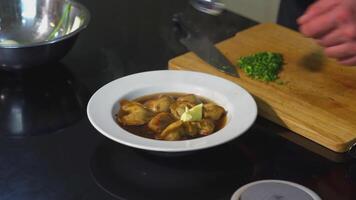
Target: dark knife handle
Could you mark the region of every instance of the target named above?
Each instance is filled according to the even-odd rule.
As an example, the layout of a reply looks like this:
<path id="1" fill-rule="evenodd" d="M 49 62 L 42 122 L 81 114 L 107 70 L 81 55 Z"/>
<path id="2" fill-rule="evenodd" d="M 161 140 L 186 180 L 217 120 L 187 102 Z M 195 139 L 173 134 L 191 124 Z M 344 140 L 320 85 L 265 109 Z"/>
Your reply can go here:
<path id="1" fill-rule="evenodd" d="M 175 14 L 174 16 L 173 14 L 172 20 L 173 26 L 173 30 L 177 38 L 180 39 L 189 37 L 191 33 L 187 27 L 183 22 L 182 15 L 180 14 Z"/>

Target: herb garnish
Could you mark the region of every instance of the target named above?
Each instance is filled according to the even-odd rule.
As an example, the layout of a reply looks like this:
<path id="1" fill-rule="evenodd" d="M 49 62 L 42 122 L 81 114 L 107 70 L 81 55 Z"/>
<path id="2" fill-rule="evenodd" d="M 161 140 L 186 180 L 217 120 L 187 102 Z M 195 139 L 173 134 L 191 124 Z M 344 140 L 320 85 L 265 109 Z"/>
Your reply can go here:
<path id="1" fill-rule="evenodd" d="M 282 67 L 283 63 L 283 58 L 282 54 L 278 53 L 268 52 L 260 52 L 249 56 L 243 57 L 242 57 L 238 60 L 238 64 L 243 71 L 250 77 L 254 79 L 260 80 L 266 82 L 274 81 L 278 78 L 278 74 Z"/>

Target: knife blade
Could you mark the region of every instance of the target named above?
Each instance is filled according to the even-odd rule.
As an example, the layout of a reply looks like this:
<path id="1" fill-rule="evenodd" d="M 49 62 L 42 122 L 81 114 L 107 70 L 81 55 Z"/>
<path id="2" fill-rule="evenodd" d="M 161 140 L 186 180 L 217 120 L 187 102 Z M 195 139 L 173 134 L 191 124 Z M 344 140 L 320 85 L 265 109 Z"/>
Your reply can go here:
<path id="1" fill-rule="evenodd" d="M 234 65 L 217 49 L 207 36 L 194 32 L 188 29 L 187 25 L 185 25 L 180 15 L 175 15 L 172 20 L 175 26 L 175 32 L 181 44 L 182 44 L 189 50 L 193 52 L 206 62 L 220 71 L 233 76 L 240 77 Z"/>

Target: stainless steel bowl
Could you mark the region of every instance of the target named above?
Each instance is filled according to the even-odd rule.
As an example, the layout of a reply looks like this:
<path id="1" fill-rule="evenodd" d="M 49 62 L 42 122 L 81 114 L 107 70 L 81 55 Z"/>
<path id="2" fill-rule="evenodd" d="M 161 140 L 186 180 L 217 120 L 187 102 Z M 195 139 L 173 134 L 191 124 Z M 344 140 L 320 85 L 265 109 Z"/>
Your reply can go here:
<path id="1" fill-rule="evenodd" d="M 65 0 L 0 0 L 0 68 L 5 70 L 20 69 L 40 65 L 59 60 L 71 49 L 80 31 L 87 27 L 90 17 L 88 10 L 82 5 L 76 2 Z"/>

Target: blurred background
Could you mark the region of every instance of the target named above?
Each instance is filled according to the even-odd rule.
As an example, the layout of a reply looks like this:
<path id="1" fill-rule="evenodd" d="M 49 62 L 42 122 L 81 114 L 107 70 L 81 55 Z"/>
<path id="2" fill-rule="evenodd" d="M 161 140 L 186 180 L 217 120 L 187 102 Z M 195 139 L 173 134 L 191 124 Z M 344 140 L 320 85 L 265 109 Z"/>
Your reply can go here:
<path id="1" fill-rule="evenodd" d="M 236 13 L 243 16 L 258 22 L 276 22 L 277 20 L 278 11 L 280 3 L 280 0 L 270 0 L 266 1 L 256 0 L 221 0 L 226 6 L 227 9 Z"/>

